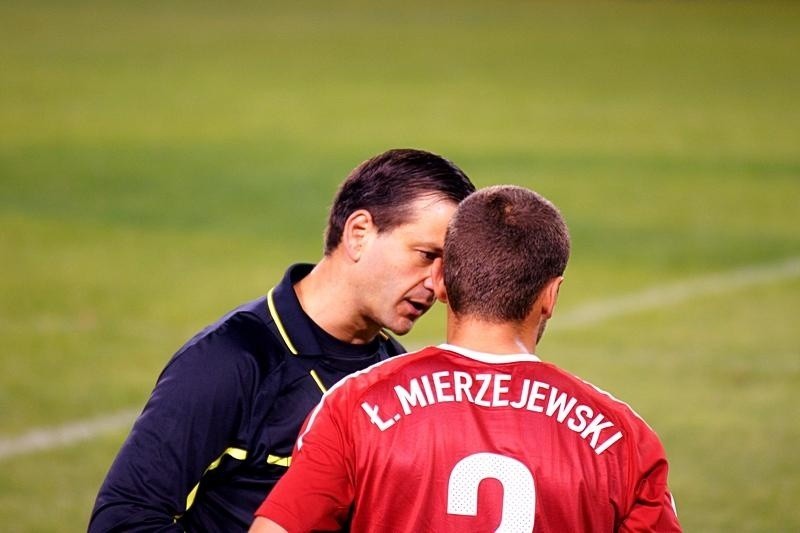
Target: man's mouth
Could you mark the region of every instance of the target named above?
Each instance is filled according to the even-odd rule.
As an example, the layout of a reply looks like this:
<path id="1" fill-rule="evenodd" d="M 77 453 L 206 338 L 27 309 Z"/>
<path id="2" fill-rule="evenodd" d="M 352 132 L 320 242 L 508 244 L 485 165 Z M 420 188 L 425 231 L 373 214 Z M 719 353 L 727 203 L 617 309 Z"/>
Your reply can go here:
<path id="1" fill-rule="evenodd" d="M 417 314 L 421 316 L 423 314 L 431 307 L 431 304 L 427 302 L 423 302 L 407 299 L 406 301 L 416 310 Z"/>

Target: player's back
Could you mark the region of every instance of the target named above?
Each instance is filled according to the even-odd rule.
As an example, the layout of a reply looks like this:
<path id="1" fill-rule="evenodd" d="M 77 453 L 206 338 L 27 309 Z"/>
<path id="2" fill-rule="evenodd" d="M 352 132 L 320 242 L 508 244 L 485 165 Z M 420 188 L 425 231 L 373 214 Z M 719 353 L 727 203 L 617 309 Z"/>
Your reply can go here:
<path id="1" fill-rule="evenodd" d="M 445 345 L 402 356 L 373 368 L 371 372 L 346 379 L 337 393 L 327 400 L 341 428 L 355 490 L 352 529 L 382 531 L 605 531 L 633 529 L 658 524 L 657 530 L 679 530 L 674 516 L 664 516 L 663 499 L 670 499 L 666 486 L 666 460 L 657 436 L 629 407 L 573 376 L 530 355 L 500 356 L 473 353 Z M 646 504 L 635 516 L 628 516 L 637 502 Z"/>

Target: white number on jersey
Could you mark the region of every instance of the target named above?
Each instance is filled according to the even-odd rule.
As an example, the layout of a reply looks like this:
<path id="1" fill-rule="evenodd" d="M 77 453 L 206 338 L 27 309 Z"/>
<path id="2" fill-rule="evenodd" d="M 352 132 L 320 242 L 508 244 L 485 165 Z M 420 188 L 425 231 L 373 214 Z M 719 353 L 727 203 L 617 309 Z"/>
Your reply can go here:
<path id="1" fill-rule="evenodd" d="M 466 457 L 457 463 L 451 472 L 448 483 L 448 515 L 477 516 L 478 486 L 483 479 L 491 478 L 499 480 L 503 487 L 503 504 L 500 524 L 495 532 L 502 533 L 522 532 L 529 533 L 533 530 L 536 498 L 533 474 L 525 465 L 515 459 L 492 453 L 477 453 Z"/>

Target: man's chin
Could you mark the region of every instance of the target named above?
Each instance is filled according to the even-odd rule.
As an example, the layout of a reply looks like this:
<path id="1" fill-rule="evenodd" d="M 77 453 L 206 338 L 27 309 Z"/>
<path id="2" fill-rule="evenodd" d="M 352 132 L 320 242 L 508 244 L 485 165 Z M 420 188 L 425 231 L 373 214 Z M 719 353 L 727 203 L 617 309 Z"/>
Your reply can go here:
<path id="1" fill-rule="evenodd" d="M 395 335 L 402 336 L 410 332 L 415 324 L 417 319 L 415 318 L 413 319 L 405 317 L 401 317 L 389 325 L 383 326 L 390 331 Z"/>

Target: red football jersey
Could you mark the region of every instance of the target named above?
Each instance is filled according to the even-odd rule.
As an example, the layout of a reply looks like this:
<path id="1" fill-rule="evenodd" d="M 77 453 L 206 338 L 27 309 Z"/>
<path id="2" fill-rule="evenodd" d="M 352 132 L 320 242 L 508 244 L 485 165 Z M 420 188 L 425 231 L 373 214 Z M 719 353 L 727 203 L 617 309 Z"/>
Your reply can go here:
<path id="1" fill-rule="evenodd" d="M 656 433 L 628 406 L 586 382 L 532 355 L 488 355 L 445 344 L 390 359 L 346 378 L 330 390 L 309 417 L 299 437 L 291 467 L 258 511 L 290 531 L 337 530 L 349 522 L 353 531 L 522 531 L 526 532 L 629 531 L 681 531 L 667 486 L 667 459 Z"/>

